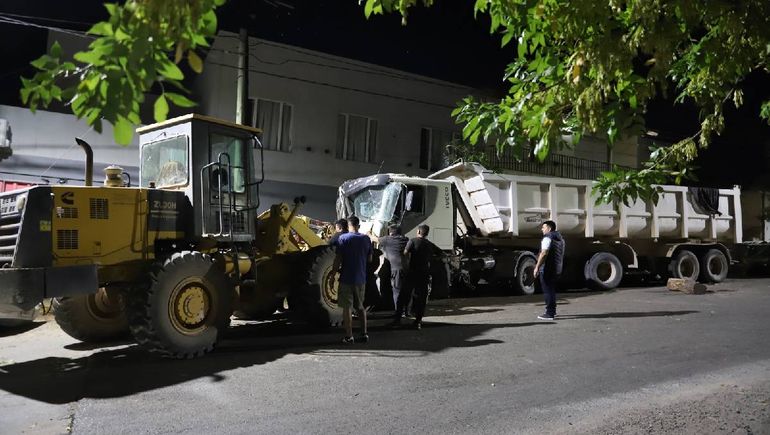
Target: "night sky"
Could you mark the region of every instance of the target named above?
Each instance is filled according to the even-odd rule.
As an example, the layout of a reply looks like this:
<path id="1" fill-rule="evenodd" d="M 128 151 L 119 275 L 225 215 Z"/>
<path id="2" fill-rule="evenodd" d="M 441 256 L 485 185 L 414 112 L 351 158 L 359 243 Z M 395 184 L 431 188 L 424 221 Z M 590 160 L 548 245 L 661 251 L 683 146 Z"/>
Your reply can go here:
<path id="1" fill-rule="evenodd" d="M 360 60 L 468 85 L 501 94 L 506 89 L 502 79 L 506 63 L 514 57 L 514 47 L 500 48 L 499 37 L 488 34 L 489 19 L 482 15 L 474 20 L 472 12 L 473 1 L 440 1 L 432 8 L 413 8 L 407 26 L 402 26 L 400 15 L 377 16 L 367 20 L 356 0 L 230 0 L 219 12 L 220 28 L 236 32 L 244 25 L 252 36 Z M 768 157 L 762 145 L 770 143 L 770 129 L 758 117 L 759 104 L 770 94 L 770 81 L 766 74 L 753 74 L 745 84 L 744 106 L 739 111 L 728 105 L 726 130 L 699 159 L 701 185 L 750 184 L 760 173 L 768 172 Z M 46 41 L 46 32 L 34 28 L 0 23 L 0 40 L 4 60 L 0 66 L 0 103 L 18 105 L 19 74 L 31 75 L 30 61 L 42 54 Z M 23 15 L 40 18 L 17 18 L 45 25 L 80 30 L 88 30 L 89 24 L 107 16 L 101 2 L 92 0 L 44 0 L 40 1 L 2 0 L 0 13 Z M 698 111 L 688 105 L 673 105 L 671 97 L 658 99 L 648 107 L 647 129 L 660 132 L 660 139 L 675 140 L 698 131 Z"/>

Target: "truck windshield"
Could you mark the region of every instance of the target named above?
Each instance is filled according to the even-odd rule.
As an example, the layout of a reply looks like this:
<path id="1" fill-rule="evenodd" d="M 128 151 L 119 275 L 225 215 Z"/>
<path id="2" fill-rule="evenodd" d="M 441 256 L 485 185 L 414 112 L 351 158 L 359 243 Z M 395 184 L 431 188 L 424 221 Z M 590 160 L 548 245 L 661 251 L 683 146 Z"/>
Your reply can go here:
<path id="1" fill-rule="evenodd" d="M 147 187 L 151 183 L 155 183 L 157 188 L 187 185 L 189 178 L 187 136 L 181 135 L 142 145 L 140 186 Z"/>
<path id="2" fill-rule="evenodd" d="M 384 186 L 373 186 L 356 193 L 353 199 L 354 214 L 363 221 L 379 221 L 387 223 L 393 220 L 399 201 L 400 194 L 402 190 L 402 184 L 398 183 L 390 183 Z"/>

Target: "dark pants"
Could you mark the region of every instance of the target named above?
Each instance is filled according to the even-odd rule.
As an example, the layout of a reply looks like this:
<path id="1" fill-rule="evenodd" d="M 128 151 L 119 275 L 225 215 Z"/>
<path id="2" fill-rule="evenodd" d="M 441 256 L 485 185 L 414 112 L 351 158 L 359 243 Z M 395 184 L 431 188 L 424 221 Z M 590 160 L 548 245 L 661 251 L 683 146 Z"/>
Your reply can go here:
<path id="1" fill-rule="evenodd" d="M 406 276 L 406 272 L 402 269 L 391 269 L 391 273 L 390 275 L 392 292 L 394 307 L 396 307 L 396 311 L 398 312 L 399 303 L 398 303 L 400 295 L 405 284 Z"/>
<path id="2" fill-rule="evenodd" d="M 556 283 L 559 277 L 558 275 L 553 275 L 540 272 L 538 276 L 540 287 L 543 293 L 545 302 L 545 314 L 548 316 L 554 316 L 556 313 Z"/>
<path id="3" fill-rule="evenodd" d="M 412 303 L 412 310 L 417 320 L 420 321 L 424 314 L 427 301 L 429 282 L 429 272 L 420 272 L 410 271 L 397 299 L 395 318 L 400 319 L 405 312 L 410 302 Z"/>

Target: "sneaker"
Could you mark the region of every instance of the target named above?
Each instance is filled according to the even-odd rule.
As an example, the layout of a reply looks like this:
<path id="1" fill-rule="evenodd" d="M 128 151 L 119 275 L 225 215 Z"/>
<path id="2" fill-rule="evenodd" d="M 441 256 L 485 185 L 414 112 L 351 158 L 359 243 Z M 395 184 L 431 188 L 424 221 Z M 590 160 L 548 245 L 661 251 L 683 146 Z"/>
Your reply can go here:
<path id="1" fill-rule="evenodd" d="M 369 342 L 369 338 L 368 334 L 363 334 L 356 338 L 356 342 L 364 343 L 368 343 Z"/>
<path id="2" fill-rule="evenodd" d="M 413 327 L 417 330 L 421 330 L 422 326 L 422 322 L 420 321 L 416 321 L 413 323 Z"/>
<path id="3" fill-rule="evenodd" d="M 543 320 L 553 321 L 555 318 L 555 316 L 551 316 L 546 314 L 542 314 L 537 317 L 538 319 Z"/>
<path id="4" fill-rule="evenodd" d="M 351 337 L 345 337 L 342 339 L 342 343 L 345 344 L 354 344 L 355 340 L 354 341 L 354 337 L 350 336 Z"/>

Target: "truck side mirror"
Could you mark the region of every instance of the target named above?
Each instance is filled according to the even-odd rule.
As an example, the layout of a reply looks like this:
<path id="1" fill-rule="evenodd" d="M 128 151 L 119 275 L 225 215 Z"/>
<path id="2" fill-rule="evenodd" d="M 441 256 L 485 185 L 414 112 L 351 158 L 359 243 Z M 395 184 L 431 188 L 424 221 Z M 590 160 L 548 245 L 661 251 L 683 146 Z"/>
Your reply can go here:
<path id="1" fill-rule="evenodd" d="M 412 206 L 414 194 L 414 191 L 409 191 L 406 193 L 405 206 L 405 211 L 410 211 L 412 210 Z"/>

